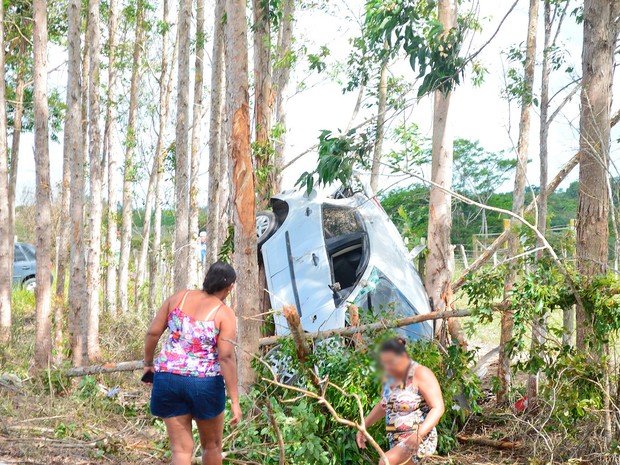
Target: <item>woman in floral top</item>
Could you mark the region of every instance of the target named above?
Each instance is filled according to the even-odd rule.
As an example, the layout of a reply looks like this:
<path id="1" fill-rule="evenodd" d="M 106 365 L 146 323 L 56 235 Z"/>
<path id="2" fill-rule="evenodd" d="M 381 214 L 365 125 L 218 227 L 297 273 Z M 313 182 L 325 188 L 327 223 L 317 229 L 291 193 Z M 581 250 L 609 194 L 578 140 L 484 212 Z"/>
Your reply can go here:
<path id="1" fill-rule="evenodd" d="M 393 339 L 385 342 L 381 347 L 380 360 L 386 374 L 381 401 L 375 406 L 365 419 L 365 424 L 368 428 L 385 416 L 390 449 L 386 454 L 390 465 L 418 465 L 435 452 L 437 445 L 437 434 L 436 427 L 444 412 L 443 398 L 439 384 L 432 371 L 410 359 L 406 349 L 406 342 L 402 339 Z M 360 448 L 366 448 L 366 437 L 358 431 L 357 442 Z"/>
<path id="2" fill-rule="evenodd" d="M 151 402 L 151 412 L 164 420 L 170 441 L 173 465 L 191 465 L 194 453 L 194 444 L 192 432 L 192 421 L 196 422 L 200 435 L 203 465 L 222 465 L 222 441 L 227 390 L 232 402 L 232 426 L 236 425 L 242 417 L 238 396 L 237 370 L 234 345 L 230 342 L 236 340 L 236 318 L 233 310 L 223 303 L 233 288 L 236 280 L 236 273 L 230 265 L 218 261 L 209 268 L 201 291 L 180 291 L 166 300 L 152 322 L 145 339 L 144 372 L 154 372 Z M 154 354 L 158 341 L 167 328 L 169 333 L 156 360 Z"/>

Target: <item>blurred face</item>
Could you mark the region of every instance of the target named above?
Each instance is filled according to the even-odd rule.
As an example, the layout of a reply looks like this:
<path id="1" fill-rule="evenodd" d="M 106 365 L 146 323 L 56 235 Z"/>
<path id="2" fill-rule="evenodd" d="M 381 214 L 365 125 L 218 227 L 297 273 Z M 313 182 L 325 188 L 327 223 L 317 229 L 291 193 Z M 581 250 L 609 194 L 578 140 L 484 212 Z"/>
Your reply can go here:
<path id="1" fill-rule="evenodd" d="M 407 373 L 407 369 L 409 368 L 410 360 L 407 354 L 400 355 L 390 351 L 386 351 L 380 353 L 380 364 L 388 375 L 397 379 L 404 379 Z"/>

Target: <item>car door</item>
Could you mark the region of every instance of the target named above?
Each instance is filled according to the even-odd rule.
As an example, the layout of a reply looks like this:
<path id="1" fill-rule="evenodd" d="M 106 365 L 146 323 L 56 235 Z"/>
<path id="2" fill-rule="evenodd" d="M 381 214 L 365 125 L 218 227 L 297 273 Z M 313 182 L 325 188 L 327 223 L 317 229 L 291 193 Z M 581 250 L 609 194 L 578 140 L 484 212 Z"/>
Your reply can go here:
<path id="1" fill-rule="evenodd" d="M 28 260 L 26 255 L 19 244 L 14 244 L 14 250 L 13 273 L 13 280 L 14 284 L 18 285 L 22 283 L 24 279 L 32 273 L 31 264 Z"/>

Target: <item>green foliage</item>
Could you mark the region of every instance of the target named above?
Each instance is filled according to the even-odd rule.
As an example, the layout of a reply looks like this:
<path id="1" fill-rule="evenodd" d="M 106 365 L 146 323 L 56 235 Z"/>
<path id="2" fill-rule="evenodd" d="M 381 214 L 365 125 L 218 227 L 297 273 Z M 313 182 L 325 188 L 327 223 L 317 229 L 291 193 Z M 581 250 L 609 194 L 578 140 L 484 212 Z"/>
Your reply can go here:
<path id="1" fill-rule="evenodd" d="M 244 449 L 233 457 L 239 461 L 278 464 L 278 443 L 272 420 L 277 424 L 284 443 L 287 463 L 298 464 L 339 464 L 357 465 L 377 463 L 378 456 L 373 450 L 360 451 L 355 444 L 355 431 L 336 422 L 327 410 L 315 401 L 290 390 L 274 386 L 267 381 L 273 377 L 263 364 L 256 363 L 259 381 L 248 397 L 243 399 L 245 409 L 255 411 L 255 416 L 246 420 L 233 434 L 232 450 Z M 375 354 L 379 343 L 394 333 L 388 332 L 380 335 L 365 337 L 365 345 L 356 349 L 350 340 L 335 338 L 315 342 L 313 353 L 306 366 L 316 367 L 319 376 L 342 388 L 344 393 L 332 387 L 326 388 L 325 397 L 342 418 L 358 421 L 360 413 L 353 395 L 358 396 L 366 413 L 380 400 L 381 376 L 377 369 Z M 435 372 L 441 385 L 448 408 L 439 426 L 440 439 L 439 448 L 441 453 L 447 453 L 456 446 L 455 434 L 469 414 L 458 406 L 457 395 L 473 401 L 480 395 L 478 381 L 469 368 L 473 356 L 453 346 L 445 353 L 433 342 L 421 342 L 411 347 L 411 355 L 419 362 Z M 292 341 L 285 341 L 280 349 L 280 356 L 291 361 L 290 369 L 303 374 L 306 368 L 298 363 Z M 384 426 L 381 421 L 369 431 L 385 451 L 388 446 Z M 307 375 L 302 375 L 297 384 L 307 389 L 316 392 Z M 473 412 L 479 411 L 477 405 L 472 401 Z M 244 447 L 234 447 L 237 443 Z"/>

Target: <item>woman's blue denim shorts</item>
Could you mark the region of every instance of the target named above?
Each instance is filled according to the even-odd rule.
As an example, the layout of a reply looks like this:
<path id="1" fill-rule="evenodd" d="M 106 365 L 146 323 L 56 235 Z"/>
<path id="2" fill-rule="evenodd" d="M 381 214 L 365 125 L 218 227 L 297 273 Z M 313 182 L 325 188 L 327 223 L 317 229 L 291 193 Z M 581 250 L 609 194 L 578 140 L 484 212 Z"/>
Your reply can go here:
<path id="1" fill-rule="evenodd" d="M 194 419 L 207 420 L 218 416 L 224 411 L 226 402 L 225 384 L 222 376 L 204 377 L 187 376 L 163 372 L 156 372 L 154 376 L 151 401 L 150 406 L 152 415 L 162 418 L 167 418 L 191 414 Z"/>

